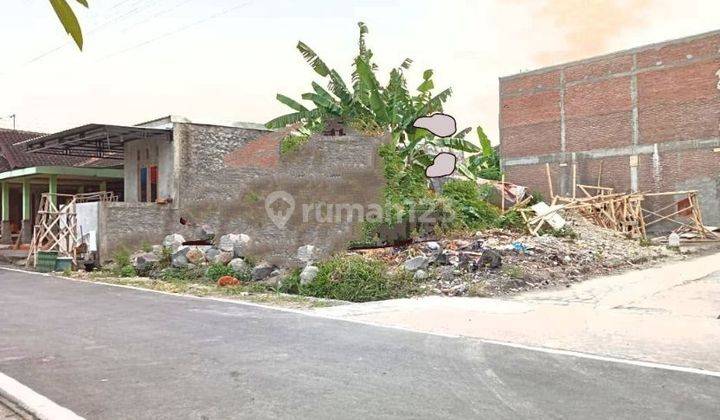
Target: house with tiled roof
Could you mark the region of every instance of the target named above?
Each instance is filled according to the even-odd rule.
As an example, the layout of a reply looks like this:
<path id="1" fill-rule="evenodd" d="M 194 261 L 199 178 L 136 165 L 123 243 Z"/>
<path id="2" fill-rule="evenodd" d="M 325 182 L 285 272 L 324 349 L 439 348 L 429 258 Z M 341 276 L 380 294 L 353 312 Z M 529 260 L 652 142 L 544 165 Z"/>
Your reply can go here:
<path id="1" fill-rule="evenodd" d="M 0 179 L 2 226 L 0 233 L 0 242 L 4 244 L 16 243 L 19 237 L 21 243 L 27 243 L 31 240 L 33 224 L 42 193 L 53 192 L 61 194 L 110 190 L 122 196 L 123 188 L 122 161 L 104 158 L 75 156 L 60 154 L 40 154 L 28 152 L 24 144 L 32 139 L 44 136 L 44 133 L 0 128 Z"/>

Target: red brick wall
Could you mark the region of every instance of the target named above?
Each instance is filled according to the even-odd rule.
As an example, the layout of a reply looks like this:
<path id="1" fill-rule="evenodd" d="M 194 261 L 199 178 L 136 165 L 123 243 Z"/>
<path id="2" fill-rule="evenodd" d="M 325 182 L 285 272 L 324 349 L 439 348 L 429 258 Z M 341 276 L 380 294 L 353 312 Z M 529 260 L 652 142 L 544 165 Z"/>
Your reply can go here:
<path id="1" fill-rule="evenodd" d="M 712 152 L 720 143 L 720 95 L 717 72 L 720 68 L 720 31 L 676 40 L 507 77 L 500 79 L 500 147 L 508 180 L 547 193 L 545 163 L 531 163 L 550 161 L 556 193 L 560 192 L 560 184 L 566 184 L 568 194 L 572 181 L 572 155 L 576 156 L 578 183 L 596 184 L 601 160 L 603 167 L 603 185 L 613 187 L 618 191 L 628 191 L 631 187 L 630 155 L 638 152 L 637 183 L 639 191 L 664 191 L 680 189 L 697 189 L 701 191 L 701 200 L 720 224 L 720 152 Z M 653 163 L 653 143 L 667 148 L 657 156 L 659 166 Z M 634 143 L 643 150 L 637 152 L 632 149 Z M 697 140 L 712 140 L 702 143 Z"/>

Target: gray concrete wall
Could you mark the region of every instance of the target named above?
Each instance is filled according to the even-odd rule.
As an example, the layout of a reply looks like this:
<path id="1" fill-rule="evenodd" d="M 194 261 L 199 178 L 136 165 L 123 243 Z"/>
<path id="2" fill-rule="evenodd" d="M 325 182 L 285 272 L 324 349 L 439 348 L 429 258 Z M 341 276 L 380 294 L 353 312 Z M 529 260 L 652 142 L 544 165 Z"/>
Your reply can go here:
<path id="1" fill-rule="evenodd" d="M 194 227 L 207 223 L 214 228 L 218 236 L 227 233 L 246 233 L 254 240 L 250 252 L 257 257 L 284 264 L 290 262 L 299 246 L 313 244 L 326 255 L 344 248 L 350 240 L 357 238 L 360 214 L 356 212 L 348 216 L 347 206 L 361 206 L 364 210 L 371 204 L 381 205 L 384 182 L 382 163 L 377 151 L 384 139 L 355 136 L 331 137 L 315 136 L 297 151 L 286 156 L 279 155 L 279 134 L 262 130 L 181 123 L 176 123 L 173 128 L 172 157 L 174 171 L 164 180 L 175 193 L 173 203 L 168 205 L 119 203 L 106 205 L 103 212 L 104 228 L 104 258 L 110 258 L 114 249 L 124 246 L 135 250 L 143 240 L 153 244 L 160 243 L 164 235 L 177 232 L 182 234 L 189 240 L 194 239 Z M 277 226 L 268 215 L 265 199 L 275 191 L 283 191 L 291 195 L 295 205 L 294 211 L 285 226 Z M 330 222 L 326 220 L 327 204 L 342 206 L 346 210 L 334 210 Z M 319 208 L 321 217 L 317 221 L 315 207 Z M 187 225 L 180 224 L 181 217 L 187 221 Z"/>

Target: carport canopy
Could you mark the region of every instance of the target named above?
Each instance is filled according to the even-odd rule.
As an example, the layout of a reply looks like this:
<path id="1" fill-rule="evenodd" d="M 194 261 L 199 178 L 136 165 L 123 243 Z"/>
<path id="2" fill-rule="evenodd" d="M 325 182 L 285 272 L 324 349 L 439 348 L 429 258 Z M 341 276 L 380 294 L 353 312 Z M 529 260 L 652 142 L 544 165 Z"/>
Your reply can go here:
<path id="1" fill-rule="evenodd" d="M 28 152 L 45 154 L 112 159 L 124 159 L 123 144 L 128 141 L 147 139 L 164 139 L 171 140 L 172 129 L 153 128 L 99 124 L 93 123 L 23 141 L 16 144 L 25 147 Z"/>

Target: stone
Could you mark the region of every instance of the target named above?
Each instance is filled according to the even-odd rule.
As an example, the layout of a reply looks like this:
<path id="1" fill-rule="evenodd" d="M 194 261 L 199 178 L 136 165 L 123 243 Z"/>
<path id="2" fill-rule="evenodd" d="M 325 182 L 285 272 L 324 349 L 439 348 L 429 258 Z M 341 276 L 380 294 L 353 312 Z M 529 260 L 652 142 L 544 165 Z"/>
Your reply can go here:
<path id="1" fill-rule="evenodd" d="M 213 262 L 215 263 L 219 263 L 227 265 L 233 258 L 235 254 L 231 251 L 220 251 Z"/>
<path id="2" fill-rule="evenodd" d="M 134 268 L 138 271 L 144 271 L 149 269 L 155 264 L 159 261 L 159 257 L 155 253 L 149 252 L 146 252 L 135 255 L 132 261 Z"/>
<path id="3" fill-rule="evenodd" d="M 438 255 L 442 252 L 442 248 L 440 244 L 436 242 L 432 241 L 425 243 L 425 247 L 431 255 Z"/>
<path id="4" fill-rule="evenodd" d="M 241 258 L 234 258 L 230 260 L 228 264 L 236 273 L 240 273 L 244 272 L 247 268 L 247 263 Z M 227 252 L 229 255 L 229 251 L 224 251 Z"/>
<path id="5" fill-rule="evenodd" d="M 250 236 L 243 234 L 227 234 L 220 237 L 219 248 L 223 251 L 232 251 L 235 257 L 244 257 L 247 251 L 248 246 L 250 243 Z"/>
<path id="6" fill-rule="evenodd" d="M 211 241 L 214 239 L 215 235 L 215 231 L 212 227 L 212 226 L 205 224 L 204 224 L 196 228 L 196 233 L 198 237 L 199 240 L 204 241 Z"/>
<path id="7" fill-rule="evenodd" d="M 184 236 L 177 234 L 170 234 L 165 237 L 162 244 L 164 248 L 169 249 L 174 253 L 180 248 L 185 241 Z"/>
<path id="8" fill-rule="evenodd" d="M 405 261 L 404 266 L 407 271 L 415 271 L 422 268 L 426 268 L 429 263 L 429 259 L 424 256 L 417 256 Z"/>
<path id="9" fill-rule="evenodd" d="M 414 273 L 413 278 L 416 280 L 424 280 L 428 278 L 429 276 L 427 272 L 421 269 L 419 269 Z"/>
<path id="10" fill-rule="evenodd" d="M 304 264 L 309 264 L 314 261 L 315 253 L 315 246 L 311 245 L 305 245 L 298 248 L 297 253 L 297 259 L 301 261 Z"/>
<path id="11" fill-rule="evenodd" d="M 163 245 L 152 245 L 152 253 L 153 253 L 160 257 L 164 255 L 163 254 L 164 249 Z"/>
<path id="12" fill-rule="evenodd" d="M 187 252 L 185 256 L 189 263 L 197 265 L 205 261 L 205 254 L 200 247 L 191 247 Z"/>
<path id="13" fill-rule="evenodd" d="M 188 265 L 188 260 L 185 255 L 189 252 L 190 248 L 189 246 L 181 246 L 171 255 L 171 265 L 176 268 L 186 268 Z"/>
<path id="14" fill-rule="evenodd" d="M 265 279 L 270 276 L 275 269 L 275 267 L 270 264 L 266 262 L 261 262 L 252 269 L 251 276 L 254 281 L 257 281 Z"/>
<path id="15" fill-rule="evenodd" d="M 302 271 L 300 275 L 300 282 L 302 285 L 306 285 L 312 282 L 317 276 L 319 271 L 318 267 L 311 265 L 307 265 Z"/>
<path id="16" fill-rule="evenodd" d="M 215 247 L 211 247 L 205 251 L 205 257 L 207 261 L 212 263 L 216 263 L 218 261 L 216 261 L 218 256 L 222 251 Z"/>
<path id="17" fill-rule="evenodd" d="M 482 253 L 480 258 L 477 263 L 479 267 L 485 267 L 493 269 L 502 266 L 502 260 L 500 254 L 495 251 L 491 249 L 485 249 Z"/>

